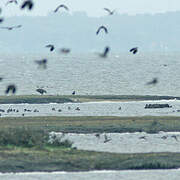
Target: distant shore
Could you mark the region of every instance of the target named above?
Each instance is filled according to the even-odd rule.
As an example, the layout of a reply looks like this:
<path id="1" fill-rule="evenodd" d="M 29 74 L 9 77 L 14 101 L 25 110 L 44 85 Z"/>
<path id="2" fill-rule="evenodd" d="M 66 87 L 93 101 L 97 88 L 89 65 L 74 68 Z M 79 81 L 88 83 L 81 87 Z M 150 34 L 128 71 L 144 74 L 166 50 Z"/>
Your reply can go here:
<path id="1" fill-rule="evenodd" d="M 139 95 L 13 95 L 11 96 L 0 96 L 0 104 L 18 104 L 23 103 L 34 104 L 53 103 L 73 103 L 90 102 L 109 101 L 136 101 L 155 100 L 171 100 L 175 99 L 180 100 L 180 97 L 172 96 L 163 96 Z"/>

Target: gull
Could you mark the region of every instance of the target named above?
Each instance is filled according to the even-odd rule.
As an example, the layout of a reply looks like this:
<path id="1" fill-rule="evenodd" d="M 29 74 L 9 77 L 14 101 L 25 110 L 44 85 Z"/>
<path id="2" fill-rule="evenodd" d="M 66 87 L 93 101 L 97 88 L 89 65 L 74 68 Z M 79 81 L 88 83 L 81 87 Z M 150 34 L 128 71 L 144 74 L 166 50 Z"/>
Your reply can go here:
<path id="1" fill-rule="evenodd" d="M 23 26 L 21 25 L 16 25 L 18 26 L 5 27 L 0 27 L 2 29 L 13 30 L 15 28 L 21 28 Z"/>
<path id="2" fill-rule="evenodd" d="M 106 58 L 108 53 L 109 53 L 110 49 L 108 46 L 106 48 L 105 46 L 104 52 L 101 54 L 99 54 L 100 57 L 105 58 Z"/>
<path id="3" fill-rule="evenodd" d="M 65 10 L 69 11 L 69 9 L 66 5 L 62 4 L 58 6 L 54 11 L 56 13 L 60 8 L 64 8 Z"/>
<path id="4" fill-rule="evenodd" d="M 12 84 L 10 86 L 9 84 L 5 92 L 7 94 L 11 91 L 14 95 L 16 91 L 16 86 Z"/>
<path id="5" fill-rule="evenodd" d="M 45 46 L 45 47 L 50 48 L 50 51 L 53 51 L 55 49 L 54 45 L 50 44 Z"/>
<path id="6" fill-rule="evenodd" d="M 106 8 L 103 9 L 109 13 L 109 15 L 113 15 L 115 11 L 116 10 L 111 11 L 110 9 Z"/>
<path id="7" fill-rule="evenodd" d="M 26 0 L 26 2 L 25 0 L 21 6 L 21 9 L 24 9 L 26 6 L 30 11 L 32 9 L 34 5 L 32 1 L 33 0 Z"/>
<path id="8" fill-rule="evenodd" d="M 6 6 L 11 3 L 15 3 L 17 5 L 18 4 L 17 0 L 9 0 L 8 2 L 7 0 Z"/>
<path id="9" fill-rule="evenodd" d="M 103 29 L 107 35 L 108 31 L 107 28 L 104 26 L 100 26 L 97 31 L 96 34 L 97 36 L 102 29 Z"/>
<path id="10" fill-rule="evenodd" d="M 36 91 L 43 95 L 45 93 L 47 93 L 47 91 L 41 88 L 37 88 L 39 89 L 36 89 Z"/>
<path id="11" fill-rule="evenodd" d="M 138 52 L 138 47 L 133 47 L 135 48 L 130 49 L 130 52 L 134 52 L 132 53 L 135 54 Z"/>
<path id="12" fill-rule="evenodd" d="M 154 85 L 158 83 L 158 79 L 156 78 L 154 78 L 154 79 L 146 84 L 147 85 Z"/>
<path id="13" fill-rule="evenodd" d="M 36 63 L 40 66 L 45 69 L 47 68 L 47 59 L 44 59 L 40 60 L 35 60 L 35 64 Z"/>

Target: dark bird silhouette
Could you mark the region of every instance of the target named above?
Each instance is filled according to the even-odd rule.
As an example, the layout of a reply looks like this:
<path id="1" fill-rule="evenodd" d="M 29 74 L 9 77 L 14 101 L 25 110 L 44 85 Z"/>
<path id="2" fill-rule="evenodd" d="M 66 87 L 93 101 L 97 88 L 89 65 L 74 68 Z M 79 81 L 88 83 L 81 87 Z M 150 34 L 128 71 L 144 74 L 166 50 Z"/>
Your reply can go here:
<path id="1" fill-rule="evenodd" d="M 0 18 L 0 23 L 1 23 L 5 20 L 3 18 Z"/>
<path id="2" fill-rule="evenodd" d="M 61 47 L 60 52 L 66 54 L 70 53 L 71 50 L 68 48 L 62 48 Z"/>
<path id="3" fill-rule="evenodd" d="M 35 90 L 40 93 L 42 95 L 45 93 L 47 93 L 47 91 L 41 88 L 39 88 Z"/>
<path id="4" fill-rule="evenodd" d="M 113 15 L 115 11 L 116 10 L 111 11 L 110 9 L 106 8 L 103 9 L 109 13 L 109 15 Z"/>
<path id="5" fill-rule="evenodd" d="M 58 6 L 54 11 L 56 13 L 60 8 L 64 8 L 65 10 L 69 11 L 69 9 L 66 5 L 62 4 Z"/>
<path id="6" fill-rule="evenodd" d="M 17 5 L 18 4 L 17 0 L 9 0 L 8 2 L 7 0 L 6 6 L 9 4 L 13 3 Z"/>
<path id="7" fill-rule="evenodd" d="M 36 63 L 40 66 L 38 67 L 42 67 L 44 69 L 48 68 L 47 67 L 47 59 L 43 59 L 41 60 L 35 60 L 35 64 Z"/>
<path id="8" fill-rule="evenodd" d="M 18 26 L 5 27 L 0 27 L 2 29 L 12 30 L 16 28 L 21 28 L 23 26 L 21 25 L 16 25 Z"/>
<path id="9" fill-rule="evenodd" d="M 106 58 L 108 53 L 109 53 L 110 49 L 109 47 L 105 47 L 104 52 L 101 54 L 99 54 L 100 57 L 105 58 Z"/>
<path id="10" fill-rule="evenodd" d="M 97 36 L 102 29 L 103 29 L 107 35 L 108 31 L 107 28 L 104 26 L 100 26 L 97 31 L 96 34 Z"/>
<path id="11" fill-rule="evenodd" d="M 154 85 L 158 83 L 158 79 L 156 78 L 154 78 L 154 79 L 146 84 L 147 85 Z"/>
<path id="12" fill-rule="evenodd" d="M 53 51 L 55 49 L 54 45 L 50 44 L 45 46 L 48 48 L 50 48 L 50 51 Z"/>
<path id="13" fill-rule="evenodd" d="M 130 49 L 130 52 L 134 52 L 132 53 L 135 54 L 138 52 L 138 47 L 133 47 L 135 48 Z"/>
<path id="14" fill-rule="evenodd" d="M 72 95 L 75 95 L 77 93 L 74 91 L 73 90 Z"/>
<path id="15" fill-rule="evenodd" d="M 1 78 L 0 76 L 0 83 L 3 79 L 2 76 Z"/>
<path id="16" fill-rule="evenodd" d="M 32 1 L 33 0 L 27 0 L 23 2 L 21 6 L 21 9 L 23 9 L 27 7 L 30 11 L 32 9 L 34 5 Z"/>
<path id="17" fill-rule="evenodd" d="M 106 134 L 104 136 L 104 143 L 106 143 L 112 140 L 110 139 L 112 138 L 108 138 Z"/>
<path id="18" fill-rule="evenodd" d="M 5 92 L 7 94 L 11 91 L 14 95 L 16 91 L 16 86 L 12 84 L 8 86 Z"/>
<path id="19" fill-rule="evenodd" d="M 178 139 L 176 135 L 172 135 L 171 137 L 175 139 L 177 142 L 178 140 Z"/>

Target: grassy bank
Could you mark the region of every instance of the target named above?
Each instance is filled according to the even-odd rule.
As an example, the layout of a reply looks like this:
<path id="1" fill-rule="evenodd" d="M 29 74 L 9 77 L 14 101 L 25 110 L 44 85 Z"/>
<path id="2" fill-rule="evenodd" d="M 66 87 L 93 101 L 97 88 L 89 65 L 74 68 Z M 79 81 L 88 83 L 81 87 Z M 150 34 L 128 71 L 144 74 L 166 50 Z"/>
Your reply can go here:
<path id="1" fill-rule="evenodd" d="M 8 128 L 16 128 L 23 127 L 30 128 L 34 130 L 58 131 L 64 132 L 85 133 L 92 133 L 97 132 L 101 133 L 105 132 L 109 133 L 113 133 L 120 132 L 118 133 L 131 132 L 141 132 L 143 131 L 149 133 L 156 133 L 160 131 L 180 131 L 180 117 L 154 117 L 152 116 L 138 117 L 86 117 L 81 117 L 14 117 L 0 118 L 0 125 L 1 123 L 0 130 Z"/>
<path id="2" fill-rule="evenodd" d="M 22 172 L 45 171 L 78 171 L 101 170 L 114 170 L 137 169 L 161 169 L 180 168 L 180 153 L 162 153 L 128 154 L 121 154 L 87 151 L 83 151 L 72 148 L 72 142 L 55 142 L 54 144 L 48 143 L 48 132 L 52 131 L 75 132 L 79 133 L 82 132 L 86 133 L 99 132 L 128 132 L 145 131 L 151 133 L 162 131 L 180 131 L 180 117 L 37 117 L 33 118 L 29 117 L 21 117 L 19 118 L 0 118 L 0 172 Z"/>
<path id="3" fill-rule="evenodd" d="M 13 96 L 0 96 L 0 104 L 27 103 L 33 104 L 50 103 L 58 103 L 77 102 L 81 102 L 100 101 L 108 101 L 106 100 L 113 101 L 132 101 L 132 100 L 136 101 L 145 100 L 165 100 L 176 99 L 180 100 L 180 97 L 168 96 L 152 96 L 148 95 L 144 96 L 134 95 L 22 95 L 20 96 L 17 95 Z"/>

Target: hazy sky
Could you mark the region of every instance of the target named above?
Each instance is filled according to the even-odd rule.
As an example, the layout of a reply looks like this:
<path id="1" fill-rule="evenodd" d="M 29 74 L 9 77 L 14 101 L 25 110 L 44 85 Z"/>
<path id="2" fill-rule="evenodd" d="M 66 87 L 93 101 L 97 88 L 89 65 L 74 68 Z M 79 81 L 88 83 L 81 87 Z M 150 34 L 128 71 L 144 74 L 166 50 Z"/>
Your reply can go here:
<path id="1" fill-rule="evenodd" d="M 19 15 L 23 14 L 34 15 L 45 15 L 52 11 L 60 4 L 66 4 L 72 12 L 77 11 L 85 11 L 90 16 L 101 16 L 106 15 L 106 12 L 102 10 L 104 7 L 108 7 L 111 9 L 116 9 L 117 12 L 120 13 L 136 14 L 137 13 L 153 13 L 171 11 L 175 11 L 180 10 L 180 0 L 34 0 L 35 4 L 35 9 L 31 12 L 25 11 L 27 10 L 20 11 L 18 6 L 11 4 L 5 7 L 5 3 L 9 0 L 0 0 L 0 5 L 3 9 L 3 15 Z M 18 0 L 20 4 L 24 1 L 22 0 Z"/>

